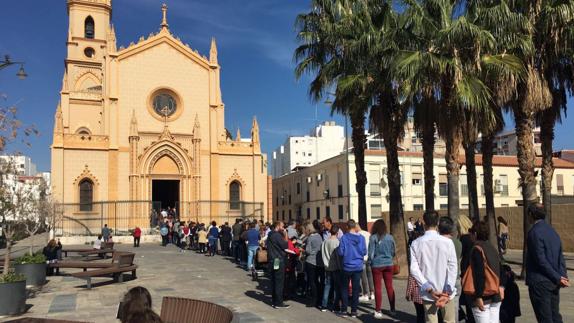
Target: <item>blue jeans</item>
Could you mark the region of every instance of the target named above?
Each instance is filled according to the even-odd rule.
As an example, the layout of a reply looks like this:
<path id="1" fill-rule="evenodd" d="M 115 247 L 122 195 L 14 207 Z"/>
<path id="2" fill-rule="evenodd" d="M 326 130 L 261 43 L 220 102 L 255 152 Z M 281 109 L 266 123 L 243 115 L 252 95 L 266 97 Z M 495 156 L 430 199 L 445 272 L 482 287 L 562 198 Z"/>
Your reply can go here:
<path id="1" fill-rule="evenodd" d="M 340 279 L 341 271 L 325 271 L 324 291 L 323 292 L 322 304 L 321 304 L 323 308 L 328 308 L 328 304 L 329 296 L 331 289 L 333 292 L 333 305 L 328 309 L 333 310 L 338 304 L 340 300 Z"/>
<path id="2" fill-rule="evenodd" d="M 253 260 L 259 247 L 257 246 L 248 246 L 248 253 L 247 266 L 247 270 L 251 269 L 253 266 Z"/>
<path id="3" fill-rule="evenodd" d="M 349 304 L 349 300 L 348 289 L 349 282 L 351 282 L 352 290 L 351 313 L 357 313 L 357 311 L 359 300 L 359 295 L 361 288 L 360 281 L 363 270 L 350 272 L 344 270 L 342 274 L 343 278 L 340 288 L 341 292 L 342 303 L 341 312 L 346 312 Z"/>
<path id="4" fill-rule="evenodd" d="M 208 238 L 209 246 L 210 255 L 215 255 L 217 252 L 217 238 Z"/>

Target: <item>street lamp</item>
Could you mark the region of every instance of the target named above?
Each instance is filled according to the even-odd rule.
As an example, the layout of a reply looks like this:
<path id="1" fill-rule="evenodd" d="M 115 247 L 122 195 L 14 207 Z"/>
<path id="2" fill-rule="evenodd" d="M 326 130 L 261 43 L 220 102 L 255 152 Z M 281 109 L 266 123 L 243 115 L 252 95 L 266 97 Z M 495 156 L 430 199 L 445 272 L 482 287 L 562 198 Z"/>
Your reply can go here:
<path id="1" fill-rule="evenodd" d="M 24 69 L 24 62 L 20 62 L 14 61 L 11 60 L 9 55 L 5 55 L 3 61 L 0 61 L 0 70 L 12 65 L 16 64 L 20 64 L 20 68 L 16 75 L 19 79 L 23 80 L 24 79 L 28 76 Z"/>

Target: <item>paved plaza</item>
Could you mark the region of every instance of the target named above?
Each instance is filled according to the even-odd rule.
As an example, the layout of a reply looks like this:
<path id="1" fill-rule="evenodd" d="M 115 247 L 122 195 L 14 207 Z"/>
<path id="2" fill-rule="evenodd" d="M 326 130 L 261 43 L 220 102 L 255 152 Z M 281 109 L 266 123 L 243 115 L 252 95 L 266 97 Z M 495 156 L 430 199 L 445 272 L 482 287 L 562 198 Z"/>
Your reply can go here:
<path id="1" fill-rule="evenodd" d="M 330 313 L 322 313 L 314 308 L 305 307 L 302 300 L 289 301 L 290 309 L 273 309 L 269 304 L 269 282 L 265 277 L 254 283 L 245 272 L 224 257 L 206 257 L 190 251 L 181 254 L 174 246 L 163 247 L 153 244 L 142 244 L 141 248 L 133 248 L 129 245 L 118 245 L 117 250 L 135 252 L 138 266 L 138 278 L 121 283 L 112 284 L 109 278 L 96 278 L 92 291 L 85 289 L 84 281 L 68 276 L 48 277 L 49 281 L 42 289 L 34 293 L 28 300 L 29 310 L 25 316 L 32 317 L 44 317 L 92 322 L 115 322 L 118 304 L 126 291 L 135 286 L 143 286 L 149 289 L 153 297 L 154 309 L 159 313 L 163 296 L 175 296 L 193 298 L 209 301 L 228 307 L 238 315 L 241 322 L 346 322 L 351 321 L 376 322 L 372 317 L 374 302 L 361 304 L 359 319 L 341 319 Z M 387 316 L 383 322 L 414 322 L 414 306 L 403 298 L 407 281 L 395 280 L 394 285 L 397 295 L 397 315 L 393 318 Z M 561 307 L 565 322 L 574 322 L 574 289 L 570 288 L 561 293 Z M 535 322 L 524 284 L 519 282 L 521 292 L 522 322 Z M 384 298 L 383 305 L 384 313 L 388 315 L 388 301 Z M 519 252 L 512 252 L 507 256 L 514 259 Z M 2 322 L 8 318 L 0 318 Z"/>

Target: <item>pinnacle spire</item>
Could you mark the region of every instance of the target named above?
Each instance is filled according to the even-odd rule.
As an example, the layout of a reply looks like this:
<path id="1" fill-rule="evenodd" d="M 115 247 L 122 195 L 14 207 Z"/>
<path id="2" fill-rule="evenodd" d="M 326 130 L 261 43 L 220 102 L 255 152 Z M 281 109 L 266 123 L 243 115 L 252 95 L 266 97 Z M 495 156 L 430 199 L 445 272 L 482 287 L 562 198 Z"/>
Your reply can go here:
<path id="1" fill-rule="evenodd" d="M 193 132 L 194 139 L 200 139 L 200 124 L 199 119 L 197 114 L 196 114 L 194 123 Z"/>
<path id="2" fill-rule="evenodd" d="M 240 130 L 241 129 L 237 128 L 236 139 L 236 141 L 241 141 L 241 137 Z"/>
<path id="3" fill-rule="evenodd" d="M 167 19 L 167 10 L 168 8 L 166 4 L 164 2 L 162 5 L 162 19 L 161 28 L 164 29 L 164 28 L 167 29 L 169 25 L 168 26 Z"/>
<path id="4" fill-rule="evenodd" d="M 216 41 L 215 37 L 212 37 L 211 42 L 210 52 L 210 56 L 209 59 L 211 64 L 218 64 L 218 52 L 217 48 Z"/>
<path id="5" fill-rule="evenodd" d="M 253 120 L 252 124 L 251 135 L 252 143 L 259 143 L 260 140 L 259 135 L 259 126 L 256 117 L 254 117 Z"/>
<path id="6" fill-rule="evenodd" d="M 130 132 L 129 136 L 132 137 L 137 137 L 138 135 L 138 131 L 137 120 L 135 114 L 135 110 L 132 110 L 132 115 L 130 125 Z"/>

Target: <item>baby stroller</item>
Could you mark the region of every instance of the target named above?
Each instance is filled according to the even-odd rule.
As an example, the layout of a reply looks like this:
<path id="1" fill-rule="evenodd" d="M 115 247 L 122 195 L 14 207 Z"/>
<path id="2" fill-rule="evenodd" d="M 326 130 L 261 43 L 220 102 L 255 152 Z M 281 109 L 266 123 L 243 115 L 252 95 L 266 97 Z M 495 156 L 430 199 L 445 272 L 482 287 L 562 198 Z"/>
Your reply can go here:
<path id="1" fill-rule="evenodd" d="M 265 248 L 261 247 L 257 250 L 256 256 L 254 262 L 254 267 L 251 273 L 253 281 L 257 281 L 259 276 L 263 276 L 265 272 L 265 268 L 268 264 L 268 256 L 267 251 Z"/>

